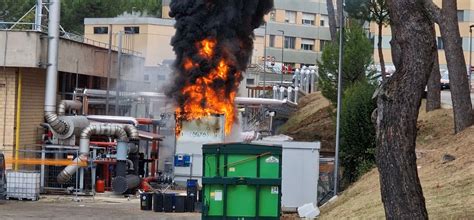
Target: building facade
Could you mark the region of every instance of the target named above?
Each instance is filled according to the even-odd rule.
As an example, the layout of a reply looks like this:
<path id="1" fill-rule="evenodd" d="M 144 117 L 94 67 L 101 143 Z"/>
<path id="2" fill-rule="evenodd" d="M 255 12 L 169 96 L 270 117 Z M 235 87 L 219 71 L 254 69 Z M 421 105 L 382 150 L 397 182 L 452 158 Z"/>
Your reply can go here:
<path id="1" fill-rule="evenodd" d="M 265 18 L 267 25 L 263 26 L 255 31 L 254 51 L 251 63 L 261 63 L 264 57 L 274 57 L 275 62 L 279 63 L 283 62 L 294 67 L 299 67 L 303 64 L 310 65 L 315 65 L 320 56 L 325 42 L 330 40 L 330 36 L 326 0 L 275 0 L 275 8 Z M 154 66 L 162 64 L 164 60 L 174 60 L 174 53 L 170 44 L 171 39 L 175 32 L 174 27 L 174 21 L 169 15 L 171 0 L 163 0 L 162 18 L 127 17 L 109 18 L 85 18 L 85 37 L 105 43 L 109 42 L 108 29 L 112 29 L 112 44 L 117 45 L 117 32 L 125 32 L 127 36 L 123 43 L 126 48 L 138 51 L 145 55 L 145 66 Z"/>
<path id="2" fill-rule="evenodd" d="M 470 49 L 471 40 L 470 35 L 470 25 L 474 24 L 474 1 L 470 0 L 457 0 L 458 12 L 458 16 L 460 33 L 462 40 L 462 45 L 466 62 L 466 65 L 469 65 Z M 387 72 L 391 72 L 395 70 L 393 64 L 390 43 L 392 36 L 391 30 L 389 26 L 383 28 L 383 39 L 382 44 L 384 59 L 387 66 Z M 436 25 L 436 33 L 440 67 L 441 71 L 447 70 L 447 63 L 445 55 L 444 45 L 441 36 L 440 30 L 438 25 Z M 380 65 L 380 61 L 379 56 L 377 49 L 377 43 L 378 35 L 376 34 L 374 39 L 376 39 L 374 42 L 374 62 L 376 65 Z M 377 25 L 373 23 L 370 26 L 370 33 L 378 33 Z M 441 0 L 434 0 L 435 4 L 441 7 Z"/>
<path id="3" fill-rule="evenodd" d="M 26 150 L 36 150 L 41 140 L 41 135 L 45 133 L 40 124 L 44 122 L 44 107 L 48 45 L 47 34 L 37 31 L 26 31 L 0 30 L 0 151 L 11 152 L 15 149 Z M 108 65 L 109 57 L 107 49 L 96 46 L 60 37 L 58 52 L 58 87 L 57 100 L 66 99 L 71 99 L 75 88 L 105 90 L 107 86 Z M 143 73 L 144 58 L 127 54 L 122 58 L 123 66 L 131 63 L 135 64 L 133 69 L 127 67 L 122 70 L 121 78 L 126 86 L 138 88 L 143 88 L 145 84 L 142 76 L 138 78 L 137 74 Z M 116 51 L 112 51 L 110 55 L 111 60 L 110 83 L 111 88 L 115 88 L 117 76 L 117 68 L 118 55 Z M 94 114 L 105 114 L 104 108 L 95 108 Z"/>
<path id="4" fill-rule="evenodd" d="M 274 4 L 274 8 L 266 17 L 267 24 L 264 28 L 264 36 L 265 48 L 259 48 L 257 43 L 256 45 L 257 50 L 265 51 L 265 54 L 258 55 L 274 57 L 275 62 L 283 62 L 285 66 L 289 66 L 298 68 L 302 65 L 315 65 L 317 60 L 320 59 L 324 43 L 330 40 L 330 35 L 327 11 L 327 4 L 325 0 L 308 0 L 304 1 L 298 0 L 275 0 Z M 255 40 L 258 41 L 260 36 Z"/>

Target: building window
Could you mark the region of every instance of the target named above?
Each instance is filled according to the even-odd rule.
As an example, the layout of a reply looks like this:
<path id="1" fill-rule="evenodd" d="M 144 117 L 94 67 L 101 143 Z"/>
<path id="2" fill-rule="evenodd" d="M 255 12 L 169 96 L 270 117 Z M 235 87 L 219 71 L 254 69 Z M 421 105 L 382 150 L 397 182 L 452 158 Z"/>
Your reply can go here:
<path id="1" fill-rule="evenodd" d="M 270 13 L 269 18 L 270 16 L 270 21 L 276 21 L 276 10 L 272 10 Z"/>
<path id="2" fill-rule="evenodd" d="M 296 38 L 294 37 L 285 37 L 285 43 L 284 47 L 287 49 L 295 49 L 295 44 Z"/>
<path id="3" fill-rule="evenodd" d="M 437 48 L 440 50 L 444 50 L 444 43 L 441 37 L 437 37 Z"/>
<path id="4" fill-rule="evenodd" d="M 275 35 L 270 35 L 269 38 L 269 47 L 275 47 Z"/>
<path id="5" fill-rule="evenodd" d="M 323 51 L 325 46 L 329 41 L 324 40 L 320 40 L 320 51 Z"/>
<path id="6" fill-rule="evenodd" d="M 160 81 L 165 81 L 166 80 L 166 76 L 164 75 L 158 74 L 157 76 L 157 80 Z"/>
<path id="7" fill-rule="evenodd" d="M 296 23 L 296 12 L 294 11 L 285 11 L 285 23 L 289 23 L 294 24 Z"/>
<path id="8" fill-rule="evenodd" d="M 307 13 L 303 13 L 302 20 L 302 24 L 307 25 L 314 25 L 315 23 L 315 14 Z"/>
<path id="9" fill-rule="evenodd" d="M 108 27 L 94 27 L 93 30 L 94 30 L 94 34 L 108 34 Z"/>
<path id="10" fill-rule="evenodd" d="M 246 79 L 246 84 L 249 85 L 254 85 L 255 83 L 255 79 L 251 78 L 247 78 L 249 79 Z"/>
<path id="11" fill-rule="evenodd" d="M 145 81 L 149 81 L 149 75 L 148 74 L 144 74 L 144 79 Z"/>
<path id="12" fill-rule="evenodd" d="M 124 27 L 124 32 L 127 34 L 139 34 L 140 32 L 140 28 L 137 26 L 133 26 L 129 27 Z"/>
<path id="13" fill-rule="evenodd" d="M 464 20 L 464 10 L 458 10 L 457 13 L 458 20 L 459 22 L 463 22 Z"/>
<path id="14" fill-rule="evenodd" d="M 301 48 L 302 50 L 313 51 L 314 47 L 314 39 L 302 39 L 301 44 Z"/>
<path id="15" fill-rule="evenodd" d="M 320 26 L 323 27 L 328 27 L 328 21 L 327 23 L 328 19 L 328 16 L 326 15 L 321 15 L 320 22 Z"/>

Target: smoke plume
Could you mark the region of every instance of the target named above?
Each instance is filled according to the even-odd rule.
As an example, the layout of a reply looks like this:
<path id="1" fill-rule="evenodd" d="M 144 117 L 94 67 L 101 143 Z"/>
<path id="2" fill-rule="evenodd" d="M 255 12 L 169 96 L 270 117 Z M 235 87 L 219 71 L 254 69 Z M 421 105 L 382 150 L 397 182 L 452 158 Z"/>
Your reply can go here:
<path id="1" fill-rule="evenodd" d="M 273 8 L 273 0 L 173 0 L 170 5 L 170 16 L 175 18 L 176 33 L 171 43 L 176 54 L 176 60 L 174 64 L 175 82 L 167 92 L 168 97 L 173 98 L 177 105 L 176 113 L 178 122 L 182 120 L 193 120 L 212 114 L 224 114 L 226 118 L 226 133 L 229 133 L 236 116 L 234 100 L 238 87 L 242 78 L 242 74 L 247 68 L 253 48 L 254 35 L 253 30 L 263 24 L 263 16 Z"/>

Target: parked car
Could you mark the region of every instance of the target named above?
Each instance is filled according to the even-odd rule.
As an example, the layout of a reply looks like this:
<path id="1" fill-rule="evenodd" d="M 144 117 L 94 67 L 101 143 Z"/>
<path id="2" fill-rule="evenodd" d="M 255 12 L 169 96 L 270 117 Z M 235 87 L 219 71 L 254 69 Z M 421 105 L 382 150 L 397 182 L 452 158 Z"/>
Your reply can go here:
<path id="1" fill-rule="evenodd" d="M 446 73 L 443 73 L 441 76 L 440 84 L 441 86 L 441 90 L 446 89 L 450 89 L 449 79 L 449 75 L 446 71 Z"/>

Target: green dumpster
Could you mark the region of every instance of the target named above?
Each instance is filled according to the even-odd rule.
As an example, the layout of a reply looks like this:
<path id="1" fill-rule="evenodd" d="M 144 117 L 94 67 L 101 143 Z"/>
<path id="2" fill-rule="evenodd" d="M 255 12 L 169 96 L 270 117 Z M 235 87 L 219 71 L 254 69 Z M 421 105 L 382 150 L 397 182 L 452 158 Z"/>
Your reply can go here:
<path id="1" fill-rule="evenodd" d="M 265 145 L 241 143 L 227 143 L 223 144 L 209 144 L 203 145 L 203 176 L 202 180 L 203 188 L 203 206 L 202 219 L 234 219 L 238 220 L 255 219 L 279 219 L 281 207 L 281 177 L 282 147 L 278 145 Z"/>

